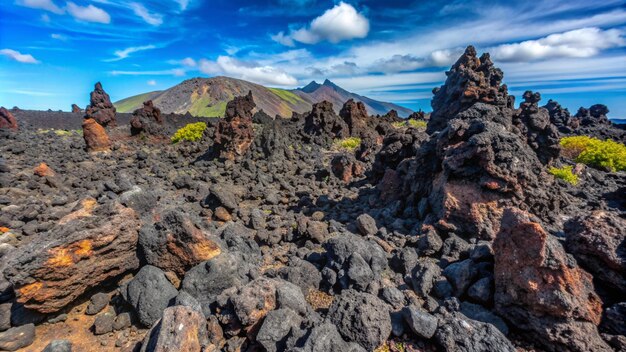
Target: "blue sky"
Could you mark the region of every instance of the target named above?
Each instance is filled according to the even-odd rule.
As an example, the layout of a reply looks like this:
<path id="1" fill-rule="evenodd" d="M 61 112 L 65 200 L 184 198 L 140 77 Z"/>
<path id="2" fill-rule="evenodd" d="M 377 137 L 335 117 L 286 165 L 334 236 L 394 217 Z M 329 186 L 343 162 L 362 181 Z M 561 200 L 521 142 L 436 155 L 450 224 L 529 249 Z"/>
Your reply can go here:
<path id="1" fill-rule="evenodd" d="M 415 109 L 430 110 L 431 89 L 445 81 L 445 71 L 467 45 L 474 44 L 480 52 L 489 51 L 497 66 L 503 69 L 511 93 L 519 97 L 527 89 L 541 92 L 545 104 L 549 98 L 556 99 L 575 113 L 578 107 L 601 103 L 609 106 L 611 118 L 626 118 L 626 0 L 512 1 L 364 1 L 266 0 L 262 1 L 204 0 L 121 1 L 117 0 L 0 0 L 0 105 L 11 107 L 69 110 L 72 102 L 84 107 L 95 82 L 100 80 L 113 100 L 153 90 L 165 89 L 189 78 L 226 75 L 276 87 L 293 88 L 327 78 L 347 89 L 376 99 L 394 102 Z"/>

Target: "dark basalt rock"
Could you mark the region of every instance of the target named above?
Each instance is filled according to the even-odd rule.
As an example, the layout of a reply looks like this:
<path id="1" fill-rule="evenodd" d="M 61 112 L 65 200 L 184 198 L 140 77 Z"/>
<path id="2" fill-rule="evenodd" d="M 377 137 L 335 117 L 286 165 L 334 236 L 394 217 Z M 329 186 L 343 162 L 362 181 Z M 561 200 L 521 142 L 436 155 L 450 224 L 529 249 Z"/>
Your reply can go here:
<path id="1" fill-rule="evenodd" d="M 496 351 L 513 352 L 517 350 L 510 341 L 497 329 L 493 325 L 476 321 L 468 318 L 460 313 L 456 312 L 454 313 L 446 313 L 440 320 L 440 324 L 435 337 L 437 343 L 443 350 L 448 351 L 472 352 L 479 351 Z"/>
<path id="2" fill-rule="evenodd" d="M 16 351 L 22 348 L 24 348 L 30 345 L 34 342 L 35 338 L 35 326 L 31 324 L 21 326 L 12 328 L 6 331 L 0 333 L 0 350 L 7 351 Z"/>
<path id="3" fill-rule="evenodd" d="M 71 112 L 75 114 L 78 114 L 82 113 L 82 109 L 77 105 L 76 104 L 72 104 L 71 107 Z"/>
<path id="4" fill-rule="evenodd" d="M 163 135 L 164 133 L 163 127 L 164 119 L 161 114 L 160 109 L 154 106 L 152 100 L 149 100 L 143 103 L 143 107 L 138 109 L 133 112 L 133 117 L 130 122 L 131 128 L 131 135 L 137 135 L 143 132 L 153 135 Z"/>
<path id="5" fill-rule="evenodd" d="M 357 102 L 351 99 L 345 102 L 338 115 L 345 121 L 349 129 L 350 136 L 355 136 L 362 137 L 368 133 L 367 128 L 367 121 L 369 116 L 367 113 L 365 106 L 361 101 Z"/>
<path id="6" fill-rule="evenodd" d="M 133 307 L 142 325 L 150 327 L 161 318 L 164 310 L 174 302 L 174 298 L 178 295 L 178 291 L 174 287 L 168 280 L 165 275 L 161 270 L 153 266 L 145 265 L 132 280 L 120 289 L 120 291 L 125 300 Z"/>
<path id="7" fill-rule="evenodd" d="M 256 106 L 253 99 L 251 90 L 246 96 L 238 97 L 227 103 L 225 117 L 219 121 L 216 127 L 214 139 L 214 145 L 220 157 L 231 160 L 244 155 L 248 150 L 254 139 L 254 131 L 252 127 L 252 122 L 253 110 Z"/>
<path id="8" fill-rule="evenodd" d="M 450 117 L 456 115 L 476 103 L 481 102 L 501 107 L 507 106 L 512 108 L 513 103 L 507 94 L 507 85 L 501 85 L 503 77 L 502 71 L 494 67 L 488 53 L 483 54 L 479 59 L 476 55 L 476 49 L 472 46 L 468 46 L 464 53 L 446 74 L 447 78 L 444 85 L 433 90 L 434 96 L 431 103 L 433 110 L 431 114 L 427 129 L 428 134 L 444 129 Z"/>
<path id="9" fill-rule="evenodd" d="M 304 117 L 304 126 L 303 130 L 305 140 L 312 142 L 325 147 L 331 146 L 334 140 L 348 137 L 350 134 L 349 126 L 334 112 L 332 103 L 327 101 L 323 101 L 313 105 L 311 112 Z"/>
<path id="10" fill-rule="evenodd" d="M 100 82 L 96 82 L 94 89 L 90 95 L 90 105 L 86 108 L 85 117 L 89 119 L 94 119 L 99 124 L 104 127 L 116 125 L 116 109 L 112 103 L 108 94 L 104 91 Z"/>
<path id="11" fill-rule="evenodd" d="M 513 125 L 524 135 L 526 135 L 528 145 L 534 150 L 540 160 L 544 165 L 551 164 L 554 159 L 558 158 L 560 151 L 559 141 L 560 137 L 556 126 L 552 125 L 549 113 L 546 109 L 538 107 L 538 103 L 541 98 L 540 94 L 526 91 L 523 96 L 525 101 L 520 104 L 520 109 L 519 114 L 513 116 Z"/>
<path id="12" fill-rule="evenodd" d="M 188 307 L 182 306 L 175 306 L 164 309 L 162 318 L 146 335 L 140 351 L 145 352 L 156 352 L 179 351 L 200 352 L 204 350 L 209 344 L 206 320 L 202 314 Z"/>

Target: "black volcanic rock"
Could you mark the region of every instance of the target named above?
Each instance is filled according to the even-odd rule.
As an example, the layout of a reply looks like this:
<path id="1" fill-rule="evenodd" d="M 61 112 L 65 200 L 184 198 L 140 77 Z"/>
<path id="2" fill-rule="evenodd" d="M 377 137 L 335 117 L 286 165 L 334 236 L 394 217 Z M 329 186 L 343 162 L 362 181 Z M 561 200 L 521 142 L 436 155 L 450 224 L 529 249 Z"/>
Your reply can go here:
<path id="1" fill-rule="evenodd" d="M 134 111 L 133 113 L 133 117 L 130 122 L 131 126 L 131 135 L 137 135 L 143 132 L 153 135 L 158 135 L 163 134 L 163 128 L 162 126 L 164 122 L 160 109 L 154 106 L 152 100 L 149 100 L 143 103 L 143 107 Z"/>
<path id="2" fill-rule="evenodd" d="M 114 126 L 116 125 L 116 109 L 111 102 L 108 94 L 104 91 L 100 82 L 96 82 L 94 89 L 90 95 L 90 104 L 87 108 L 85 117 L 93 119 L 101 125 L 105 127 L 109 125 Z"/>
<path id="3" fill-rule="evenodd" d="M 525 101 L 520 104 L 519 114 L 514 115 L 513 120 L 513 125 L 520 130 L 521 133 L 526 135 L 527 141 L 529 145 L 535 152 L 543 164 L 550 164 L 554 159 L 558 157 L 560 152 L 559 135 L 557 127 L 552 124 L 549 113 L 547 109 L 538 107 L 538 103 L 541 98 L 540 94 L 527 91 L 522 95 Z"/>
<path id="4" fill-rule="evenodd" d="M 303 131 L 306 139 L 322 146 L 331 146 L 334 140 L 348 137 L 350 133 L 348 125 L 334 112 L 332 103 L 325 101 L 313 105 L 310 113 L 305 116 L 304 121 L 304 127 Z"/>
<path id="5" fill-rule="evenodd" d="M 231 160 L 244 155 L 248 150 L 254 139 L 254 131 L 252 127 L 252 122 L 253 110 L 256 106 L 251 91 L 245 96 L 237 97 L 227 103 L 225 117 L 218 122 L 215 132 L 215 146 L 222 158 Z"/>

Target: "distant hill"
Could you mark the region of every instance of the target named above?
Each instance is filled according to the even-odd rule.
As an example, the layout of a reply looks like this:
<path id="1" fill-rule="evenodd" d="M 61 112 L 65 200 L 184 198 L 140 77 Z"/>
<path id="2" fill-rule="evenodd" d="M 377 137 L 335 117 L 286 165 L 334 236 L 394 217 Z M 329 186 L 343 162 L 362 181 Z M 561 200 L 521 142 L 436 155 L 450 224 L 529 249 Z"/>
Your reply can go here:
<path id="1" fill-rule="evenodd" d="M 312 82 L 305 87 L 292 90 L 266 87 L 246 81 L 227 77 L 220 76 L 211 78 L 195 78 L 186 80 L 179 84 L 166 90 L 150 92 L 122 99 L 114 103 L 120 113 L 131 112 L 140 107 L 144 101 L 152 99 L 155 105 L 165 113 L 189 113 L 195 116 L 201 116 L 214 117 L 223 115 L 227 102 L 236 96 L 244 95 L 251 90 L 257 107 L 271 116 L 279 115 L 283 117 L 290 117 L 293 112 L 303 113 L 310 110 L 314 103 L 324 100 L 332 102 L 337 113 L 348 98 L 364 102 L 369 113 L 373 115 L 386 113 L 393 108 L 402 116 L 407 116 L 413 111 L 391 103 L 381 102 L 349 92 L 327 80 L 322 84 Z"/>

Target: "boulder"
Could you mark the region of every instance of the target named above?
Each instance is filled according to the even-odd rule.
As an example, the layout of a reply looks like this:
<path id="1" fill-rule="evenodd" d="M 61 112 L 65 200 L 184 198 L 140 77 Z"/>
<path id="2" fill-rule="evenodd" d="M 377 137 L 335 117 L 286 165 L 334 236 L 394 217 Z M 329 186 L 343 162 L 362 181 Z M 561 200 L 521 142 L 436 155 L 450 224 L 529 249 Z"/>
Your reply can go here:
<path id="1" fill-rule="evenodd" d="M 169 209 L 158 215 L 159 221 L 153 224 L 143 226 L 140 231 L 139 240 L 139 246 L 147 263 L 166 271 L 172 271 L 181 276 L 192 267 L 200 263 L 211 259 L 221 253 L 221 249 L 216 238 L 206 231 L 202 230 L 192 218 L 179 209 Z"/>
<path id="2" fill-rule="evenodd" d="M 35 338 L 35 328 L 34 324 L 29 324 L 15 327 L 0 333 L 0 351 L 16 351 L 22 348 L 24 348 L 30 345 L 34 342 Z"/>
<path id="3" fill-rule="evenodd" d="M 403 316 L 406 322 L 413 332 L 418 336 L 425 339 L 429 339 L 434 336 L 437 329 L 438 322 L 438 318 L 426 312 L 415 306 L 411 305 L 404 308 L 402 311 Z"/>
<path id="4" fill-rule="evenodd" d="M 494 271 L 495 283 L 495 308 L 497 313 L 511 322 L 517 327 L 537 336 L 536 340 L 549 348 L 570 351 L 610 351 L 608 345 L 601 339 L 597 329 L 602 314 L 602 303 L 594 291 L 591 275 L 581 269 L 571 257 L 566 254 L 562 246 L 555 238 L 545 231 L 537 219 L 525 212 L 515 208 L 507 208 L 504 212 L 501 228 L 494 243 L 495 263 Z"/>
<path id="5" fill-rule="evenodd" d="M 276 300 L 276 288 L 281 283 L 277 280 L 262 277 L 252 281 L 239 289 L 237 293 L 231 296 L 231 301 L 236 315 L 240 323 L 246 327 L 251 326 L 262 320 L 269 312 L 275 309 L 277 305 Z"/>
<path id="6" fill-rule="evenodd" d="M 153 135 L 163 135 L 164 131 L 162 126 L 164 122 L 160 109 L 154 106 L 152 100 L 145 101 L 142 108 L 137 109 L 133 112 L 133 116 L 130 121 L 131 129 L 131 135 L 137 135 L 143 132 Z"/>
<path id="7" fill-rule="evenodd" d="M 346 183 L 351 182 L 353 178 L 363 176 L 365 169 L 361 162 L 357 161 L 353 155 L 351 154 L 342 153 L 334 157 L 331 161 L 331 170 L 334 176 Z"/>
<path id="8" fill-rule="evenodd" d="M 596 211 L 589 214 L 580 216 L 569 221 L 565 224 L 566 244 L 566 249 L 575 256 L 579 264 L 588 270 L 599 280 L 626 295 L 626 220 L 609 212 L 603 211 Z"/>
<path id="9" fill-rule="evenodd" d="M 266 351 L 271 352 L 282 351 L 286 350 L 287 338 L 292 334 L 292 330 L 300 331 L 300 325 L 303 319 L 295 312 L 287 307 L 269 312 L 263 321 L 262 325 L 256 337 L 256 341 L 262 345 Z"/>
<path id="10" fill-rule="evenodd" d="M 442 350 L 448 351 L 471 352 L 488 352 L 492 351 L 507 352 L 515 352 L 516 348 L 497 328 L 490 324 L 484 323 L 469 319 L 459 312 L 454 313 L 446 313 L 440 320 L 440 324 L 435 336 L 435 340 Z"/>
<path id="11" fill-rule="evenodd" d="M 46 346 L 42 352 L 72 352 L 72 343 L 68 340 L 53 340 Z"/>
<path id="12" fill-rule="evenodd" d="M 18 130 L 18 126 L 17 121 L 13 115 L 10 111 L 3 107 L 0 107 L 0 129 Z"/>
<path id="13" fill-rule="evenodd" d="M 36 175 L 40 177 L 50 177 L 55 176 L 55 172 L 45 163 L 43 162 L 33 169 L 33 173 Z"/>
<path id="14" fill-rule="evenodd" d="M 104 309 L 110 302 L 110 298 L 108 294 L 102 293 L 97 293 L 92 296 L 86 309 L 85 314 L 90 315 L 94 315 L 98 313 Z"/>
<path id="15" fill-rule="evenodd" d="M 86 109 L 85 117 L 88 119 L 93 119 L 100 125 L 104 127 L 116 125 L 116 109 L 112 103 L 111 103 L 109 95 L 104 91 L 100 82 L 97 82 L 94 87 L 94 91 L 91 92 L 90 97 L 90 104 Z"/>
<path id="16" fill-rule="evenodd" d="M 93 119 L 85 119 L 82 124 L 83 134 L 84 139 L 86 144 L 87 151 L 92 152 L 97 152 L 106 151 L 110 150 L 111 144 L 105 129 Z"/>
<path id="17" fill-rule="evenodd" d="M 164 310 L 162 319 L 149 331 L 144 340 L 140 351 L 145 352 L 165 352 L 174 351 L 201 352 L 209 344 L 206 320 L 202 314 L 188 307 L 182 306 L 173 306 Z"/>
<path id="18" fill-rule="evenodd" d="M 25 307 L 44 313 L 56 312 L 73 301 L 86 291 L 120 275 L 139 267 L 139 259 L 136 254 L 139 224 L 138 216 L 132 209 L 116 204 L 97 206 L 94 202 L 83 202 L 81 208 L 65 217 L 55 226 L 47 232 L 39 233 L 37 238 L 20 247 L 10 254 L 4 276 L 13 284 L 18 302 L 23 303 Z"/>
<path id="19" fill-rule="evenodd" d="M 363 235 L 367 236 L 371 236 L 375 235 L 378 231 L 378 226 L 377 228 L 376 222 L 374 218 L 367 214 L 362 214 L 357 217 L 356 222 L 357 227 L 361 233 Z"/>
<path id="20" fill-rule="evenodd" d="M 142 325 L 149 327 L 159 320 L 165 309 L 169 306 L 174 303 L 174 298 L 179 294 L 175 288 L 168 280 L 163 272 L 157 267 L 145 265 L 132 280 L 123 286 L 120 290 L 123 297 L 134 309 Z"/>
<path id="21" fill-rule="evenodd" d="M 243 156 L 248 150 L 254 139 L 254 131 L 252 127 L 252 115 L 253 110 L 256 106 L 253 99 L 251 90 L 246 96 L 236 97 L 227 103 L 225 117 L 219 121 L 216 127 L 214 139 L 214 146 L 220 157 L 231 160 Z"/>
<path id="22" fill-rule="evenodd" d="M 390 307 L 380 299 L 373 295 L 352 290 L 345 290 L 338 296 L 336 296 L 328 312 L 328 318 L 336 325 L 339 332 L 347 341 L 356 342 L 368 351 L 373 351 L 384 343 L 390 335 L 391 329 Z"/>
<path id="23" fill-rule="evenodd" d="M 293 349 L 294 351 L 303 352 L 359 352 L 366 350 L 358 344 L 353 342 L 346 342 L 339 333 L 336 326 L 329 322 L 325 322 L 321 324 L 314 326 L 304 341 L 301 347 Z"/>

